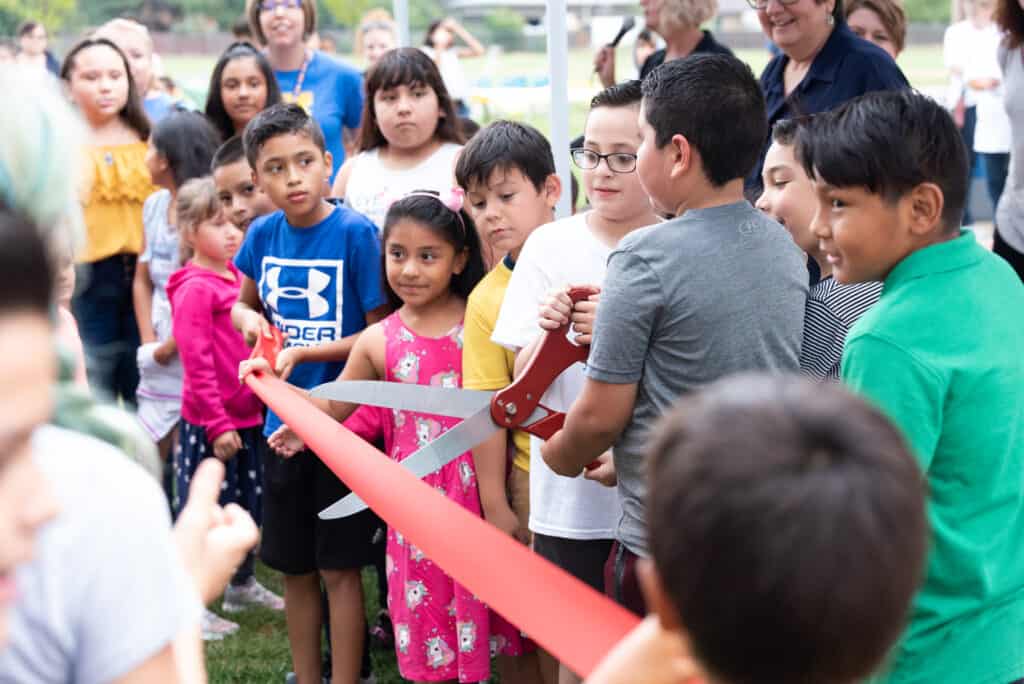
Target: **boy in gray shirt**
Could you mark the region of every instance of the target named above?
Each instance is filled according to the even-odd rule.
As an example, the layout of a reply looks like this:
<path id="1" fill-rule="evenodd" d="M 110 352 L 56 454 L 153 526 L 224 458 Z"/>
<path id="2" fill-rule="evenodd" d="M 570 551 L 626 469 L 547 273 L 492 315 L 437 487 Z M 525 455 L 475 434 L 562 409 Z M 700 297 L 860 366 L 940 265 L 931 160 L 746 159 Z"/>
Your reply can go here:
<path id="1" fill-rule="evenodd" d="M 564 427 L 541 450 L 548 465 L 560 474 L 574 476 L 612 446 L 623 514 L 606 571 L 606 593 L 641 615 L 645 611 L 635 575 L 635 558 L 648 556 L 645 516 L 646 478 L 643 455 L 649 427 L 683 394 L 728 375 L 745 371 L 797 372 L 807 291 L 805 260 L 782 226 L 761 214 L 743 199 L 743 178 L 755 162 L 768 131 L 763 96 L 751 69 L 730 55 L 706 55 L 665 63 L 644 80 L 640 122 L 643 139 L 636 164 L 640 179 L 658 211 L 679 218 L 629 234 L 609 258 L 607 274 L 596 317 L 584 390 L 567 415 Z M 566 318 L 571 312 L 561 299 L 556 313 Z"/>

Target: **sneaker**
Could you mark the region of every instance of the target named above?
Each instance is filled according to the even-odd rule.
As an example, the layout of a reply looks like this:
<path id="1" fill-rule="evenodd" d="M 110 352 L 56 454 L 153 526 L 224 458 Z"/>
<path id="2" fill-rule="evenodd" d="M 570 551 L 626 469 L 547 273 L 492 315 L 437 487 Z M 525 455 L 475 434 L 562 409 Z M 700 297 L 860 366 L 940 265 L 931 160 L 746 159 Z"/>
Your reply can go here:
<path id="1" fill-rule="evenodd" d="M 250 577 L 246 584 L 238 586 L 230 585 L 225 590 L 222 608 L 225 612 L 232 613 L 239 612 L 251 607 L 258 606 L 280 611 L 284 609 L 284 600 L 260 584 L 255 577 Z"/>
<path id="2" fill-rule="evenodd" d="M 239 631 L 239 625 L 223 618 L 208 610 L 204 610 L 201 620 L 202 639 L 205 641 L 218 641 L 229 635 Z"/>

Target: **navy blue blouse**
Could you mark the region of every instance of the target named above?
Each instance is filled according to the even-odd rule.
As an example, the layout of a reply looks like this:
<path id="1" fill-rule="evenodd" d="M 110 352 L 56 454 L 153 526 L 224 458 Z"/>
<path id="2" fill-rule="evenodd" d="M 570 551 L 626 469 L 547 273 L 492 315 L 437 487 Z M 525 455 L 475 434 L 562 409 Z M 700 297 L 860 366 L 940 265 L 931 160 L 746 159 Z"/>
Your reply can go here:
<path id="1" fill-rule="evenodd" d="M 773 125 L 779 120 L 831 110 L 849 100 L 869 92 L 910 88 L 907 79 L 891 57 L 879 47 L 855 35 L 844 23 L 840 23 L 834 29 L 822 49 L 814 59 L 808 72 L 787 99 L 785 94 L 784 71 L 789 59 L 784 53 L 772 59 L 763 71 L 760 81 L 765 95 L 769 124 Z M 757 164 L 746 180 L 747 198 L 759 196 L 762 185 L 760 176 L 764 158 L 771 141 L 769 135 Z"/>

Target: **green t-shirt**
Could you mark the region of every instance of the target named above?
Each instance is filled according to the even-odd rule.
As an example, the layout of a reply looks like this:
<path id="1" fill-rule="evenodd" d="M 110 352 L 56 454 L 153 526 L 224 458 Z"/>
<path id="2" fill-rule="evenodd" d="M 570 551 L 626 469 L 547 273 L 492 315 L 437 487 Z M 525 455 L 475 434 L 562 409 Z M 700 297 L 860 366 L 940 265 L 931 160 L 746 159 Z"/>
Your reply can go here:
<path id="1" fill-rule="evenodd" d="M 932 538 L 926 578 L 913 602 L 909 625 L 890 657 L 887 673 L 874 681 L 889 684 L 1006 684 L 1024 676 L 1024 286 L 1006 262 L 979 246 L 972 233 L 964 232 L 956 239 L 914 252 L 895 267 L 886 280 L 880 302 L 860 319 L 848 336 L 841 368 L 844 383 L 878 405 L 902 430 L 927 477 Z"/>

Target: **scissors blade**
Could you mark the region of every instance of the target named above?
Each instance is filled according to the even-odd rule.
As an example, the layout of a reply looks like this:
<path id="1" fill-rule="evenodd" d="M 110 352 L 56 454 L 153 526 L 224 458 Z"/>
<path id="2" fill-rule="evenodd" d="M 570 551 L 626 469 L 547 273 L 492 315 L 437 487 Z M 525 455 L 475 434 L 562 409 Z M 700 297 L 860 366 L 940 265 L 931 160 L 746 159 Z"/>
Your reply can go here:
<path id="1" fill-rule="evenodd" d="M 425 445 L 402 461 L 401 465 L 420 478 L 437 471 L 464 453 L 472 449 L 484 441 L 501 427 L 492 421 L 489 404 L 475 414 L 464 420 L 433 441 Z M 368 506 L 354 492 L 336 502 L 319 513 L 320 518 L 325 520 L 349 516 L 364 510 Z M 546 414 L 543 410 L 538 409 L 534 413 Z"/>
<path id="2" fill-rule="evenodd" d="M 459 418 L 467 418 L 489 406 L 493 392 L 376 381 L 336 381 L 317 386 L 311 392 L 311 396 L 333 400 Z"/>

